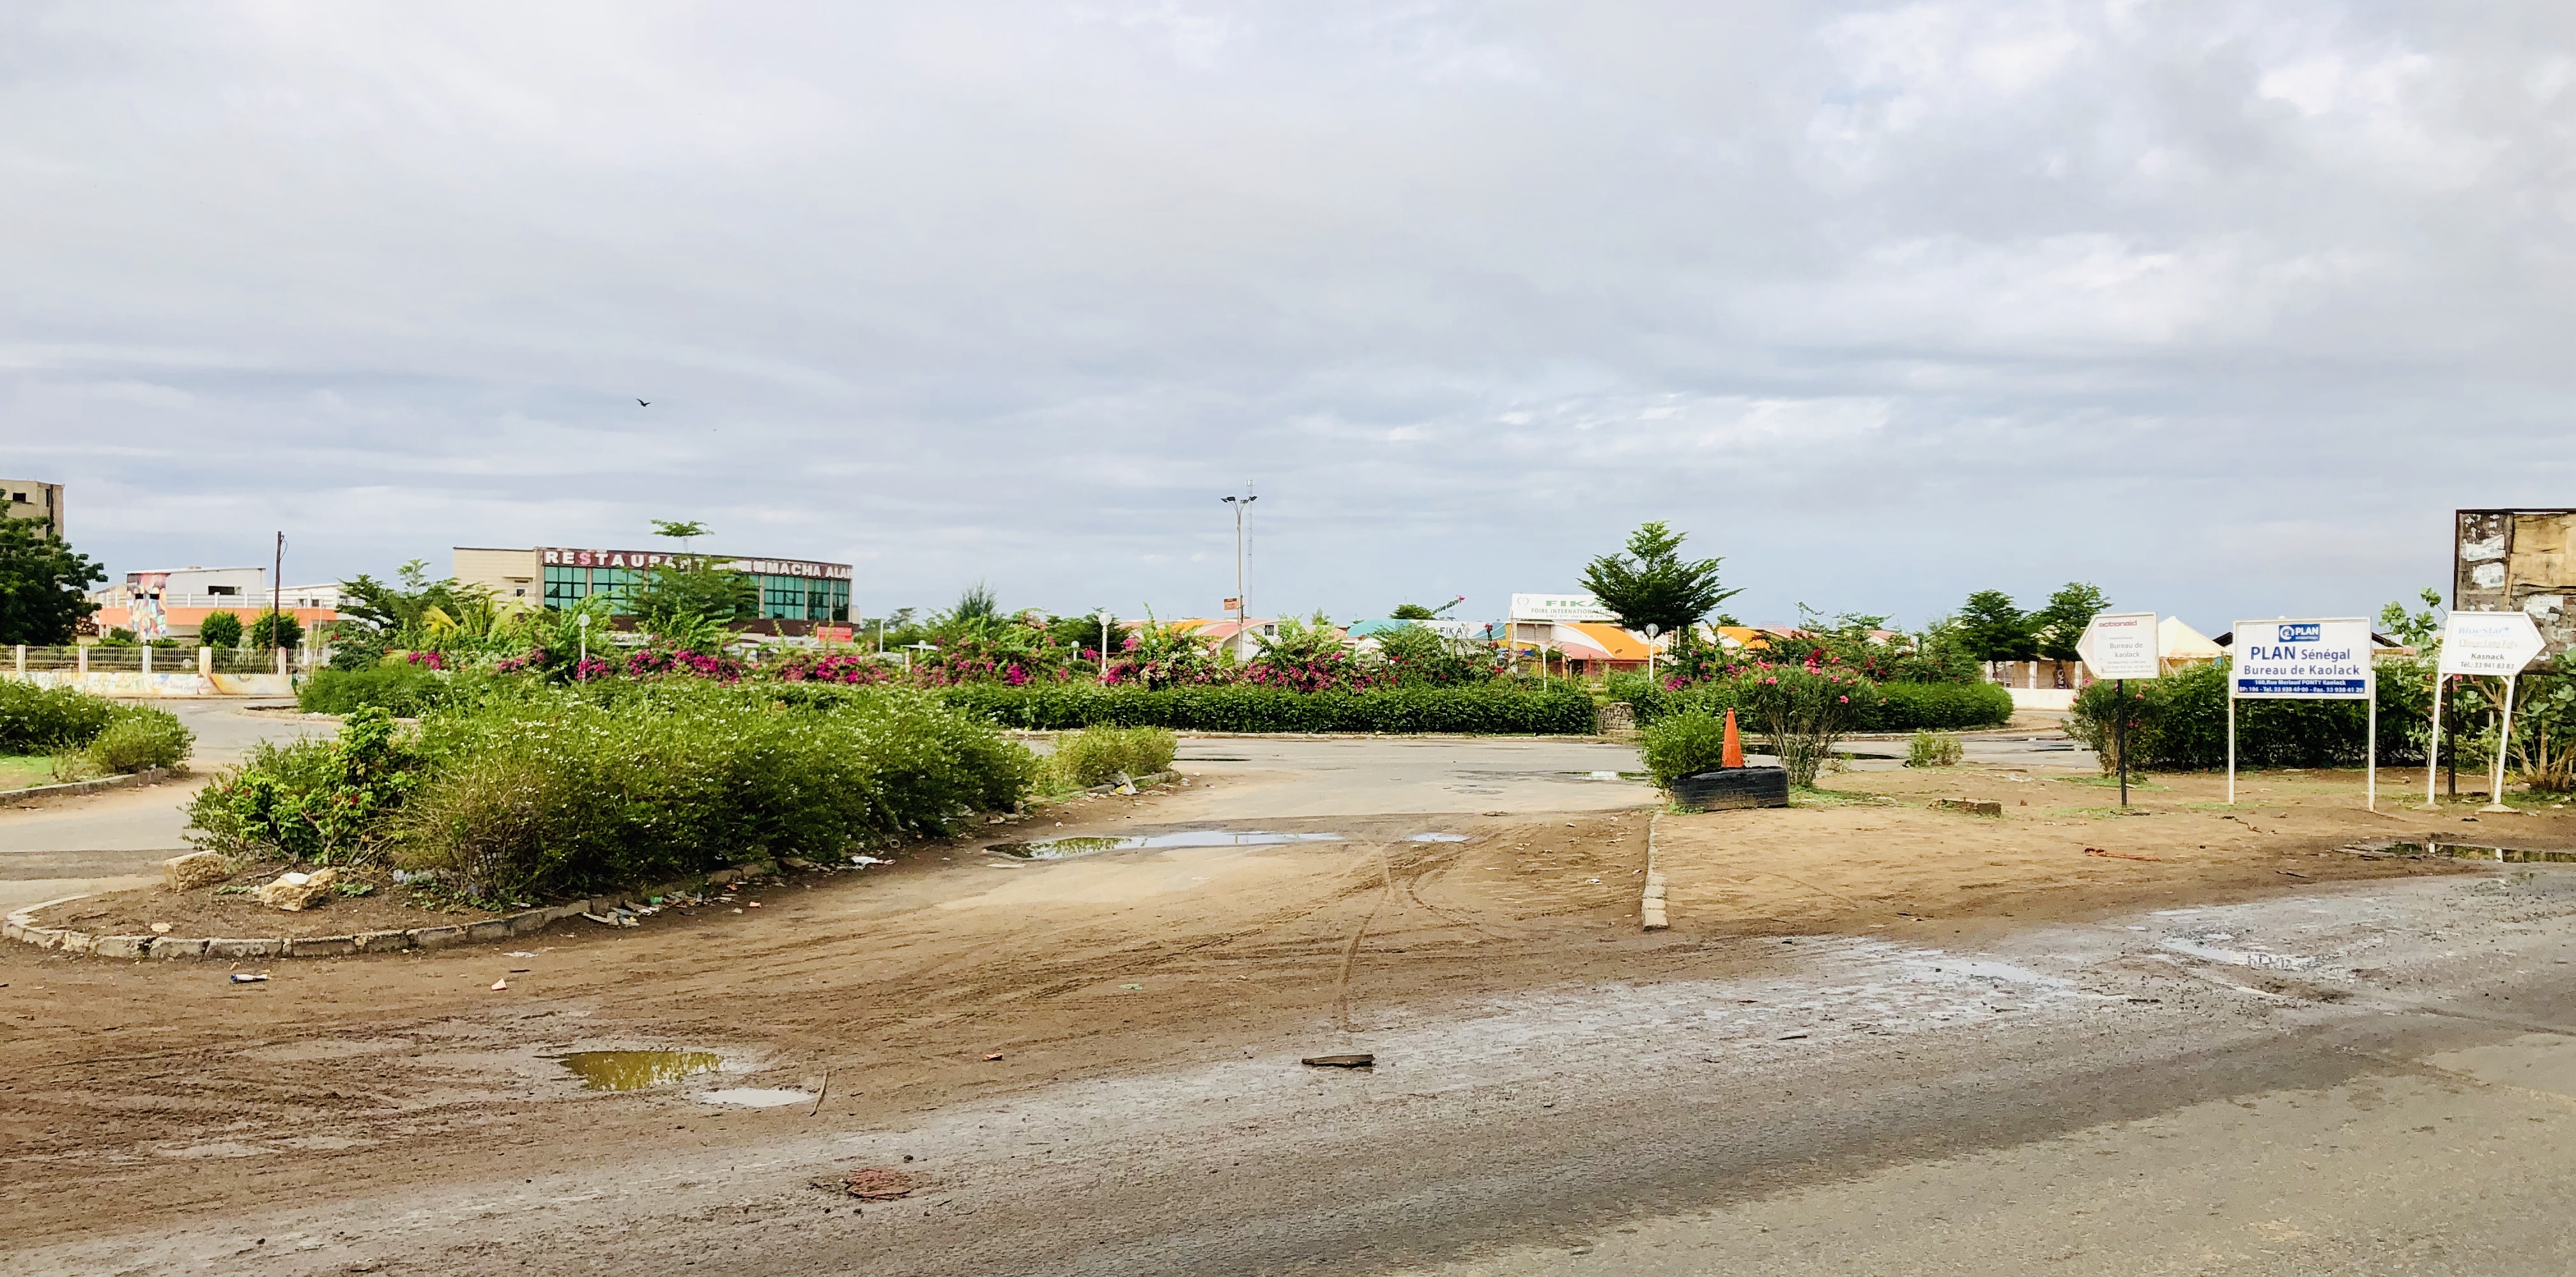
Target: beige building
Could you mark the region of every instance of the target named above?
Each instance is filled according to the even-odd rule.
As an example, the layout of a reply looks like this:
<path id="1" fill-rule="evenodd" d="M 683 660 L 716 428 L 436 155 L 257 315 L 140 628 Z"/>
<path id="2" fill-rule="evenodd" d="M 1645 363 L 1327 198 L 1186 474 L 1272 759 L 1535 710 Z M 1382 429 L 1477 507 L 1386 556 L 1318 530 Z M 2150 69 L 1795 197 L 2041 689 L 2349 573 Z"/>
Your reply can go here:
<path id="1" fill-rule="evenodd" d="M 528 548 L 455 547 L 452 573 L 460 584 L 481 584 L 500 598 L 560 609 L 591 595 L 607 594 L 622 599 L 656 566 L 679 557 L 670 551 L 539 546 Z M 759 589 L 761 619 L 847 625 L 853 569 L 850 564 L 763 557 L 706 555 L 712 564 L 747 574 Z"/>
<path id="2" fill-rule="evenodd" d="M 56 538 L 66 538 L 64 485 L 37 480 L 0 478 L 0 510 L 10 517 L 47 520 Z"/>

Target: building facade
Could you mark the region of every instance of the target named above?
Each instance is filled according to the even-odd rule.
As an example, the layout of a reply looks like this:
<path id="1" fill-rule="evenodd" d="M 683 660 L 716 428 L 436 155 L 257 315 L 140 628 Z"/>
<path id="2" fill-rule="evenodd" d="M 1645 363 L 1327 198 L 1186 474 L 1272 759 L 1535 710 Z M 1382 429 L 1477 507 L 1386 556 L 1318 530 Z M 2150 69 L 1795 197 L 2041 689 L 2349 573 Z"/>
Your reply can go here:
<path id="1" fill-rule="evenodd" d="M 594 595 L 608 595 L 623 603 L 654 567 L 684 556 L 666 551 L 539 546 L 530 548 L 454 547 L 453 575 L 462 584 L 483 584 L 504 600 L 516 599 L 552 608 L 564 608 Z M 765 620 L 847 624 L 850 613 L 852 565 L 799 559 L 706 555 L 711 565 L 748 574 L 760 593 L 758 617 Z"/>
<path id="2" fill-rule="evenodd" d="M 87 597 L 101 607 L 93 618 L 98 631 L 125 628 L 146 640 L 195 636 L 204 617 L 215 611 L 231 611 L 247 625 L 275 603 L 309 630 L 315 624 L 337 619 L 341 588 L 335 583 L 292 585 L 272 592 L 267 582 L 268 569 L 264 566 L 210 567 L 194 566 L 127 572 L 122 582 L 90 592 Z"/>
<path id="3" fill-rule="evenodd" d="M 67 539 L 63 485 L 39 480 L 0 478 L 0 513 L 8 517 L 46 520 L 56 538 Z"/>

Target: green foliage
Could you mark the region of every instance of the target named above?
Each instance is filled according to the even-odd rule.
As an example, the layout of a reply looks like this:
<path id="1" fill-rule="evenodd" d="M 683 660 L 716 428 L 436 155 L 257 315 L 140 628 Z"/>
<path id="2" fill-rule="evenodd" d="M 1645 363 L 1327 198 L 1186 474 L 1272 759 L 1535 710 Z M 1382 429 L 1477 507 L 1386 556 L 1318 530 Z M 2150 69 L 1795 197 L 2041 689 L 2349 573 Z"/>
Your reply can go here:
<path id="1" fill-rule="evenodd" d="M 83 749 L 115 719 L 117 707 L 113 702 L 68 688 L 42 688 L 17 680 L 0 679 L 0 754 L 33 755 Z"/>
<path id="2" fill-rule="evenodd" d="M 1293 616 L 1280 618 L 1275 633 L 1254 635 L 1261 661 L 1285 667 L 1309 667 L 1350 658 L 1350 644 L 1320 610 L 1304 622 Z"/>
<path id="3" fill-rule="evenodd" d="M 1878 698 L 1876 689 L 1864 679 L 1835 667 L 1770 666 L 1749 668 L 1735 679 L 1743 711 L 1741 721 L 1760 732 L 1786 772 L 1792 787 L 1813 788 L 1814 779 L 1840 737 L 1850 731 Z"/>
<path id="4" fill-rule="evenodd" d="M 0 646 L 58 646 L 72 642 L 78 623 L 98 610 L 85 595 L 86 586 L 105 580 L 104 568 L 53 534 L 50 525 L 40 520 L 0 516 Z"/>
<path id="5" fill-rule="evenodd" d="M 2040 658 L 2070 663 L 2079 659 L 2076 648 L 2093 617 L 2109 606 L 2109 600 L 2098 587 L 2086 582 L 2069 582 L 2051 595 L 2046 604 L 2028 618 Z"/>
<path id="6" fill-rule="evenodd" d="M 1436 613 L 1430 608 L 1422 604 L 1407 602 L 1399 605 L 1389 613 L 1389 618 L 1403 620 L 1427 620 L 1436 618 Z"/>
<path id="7" fill-rule="evenodd" d="M 1662 520 L 1644 522 L 1628 539 L 1626 553 L 1595 557 L 1585 568 L 1583 584 L 1626 628 L 1640 632 L 1651 622 L 1683 645 L 1691 643 L 1692 627 L 1723 600 L 1741 591 L 1719 587 L 1720 559 L 1683 560 L 1678 553 L 1686 535 L 1672 532 Z"/>
<path id="8" fill-rule="evenodd" d="M 1446 686 L 1482 682 L 1501 676 L 1508 661 L 1507 655 L 1489 645 L 1451 638 L 1425 625 L 1407 624 L 1384 629 L 1375 634 L 1380 662 L 1402 682 Z"/>
<path id="9" fill-rule="evenodd" d="M 199 644 L 204 647 L 218 649 L 240 648 L 245 630 L 243 623 L 237 613 L 229 610 L 217 610 L 208 613 L 199 623 Z"/>
<path id="10" fill-rule="evenodd" d="M 497 697 L 425 721 L 420 747 L 429 764 L 395 825 L 404 865 L 449 873 L 479 893 L 511 895 L 633 884 L 778 855 L 837 858 L 854 846 L 911 834 L 945 832 L 965 813 L 1009 806 L 1023 794 L 1039 765 L 1029 752 L 918 692 L 877 688 L 801 698 L 792 707 L 734 688 L 684 682 L 549 690 Z"/>
<path id="11" fill-rule="evenodd" d="M 1132 779 L 1167 771 L 1177 750 L 1177 736 L 1168 729 L 1094 726 L 1058 738 L 1051 758 L 1053 767 L 1071 786 L 1084 788 L 1108 783 L 1122 773 Z"/>
<path id="12" fill-rule="evenodd" d="M 654 535 L 688 541 L 700 536 L 709 535 L 712 531 L 705 523 L 693 520 L 671 520 L 653 519 Z"/>
<path id="13" fill-rule="evenodd" d="M 223 773 L 190 803 L 188 837 L 194 845 L 228 855 L 330 863 L 357 863 L 370 859 L 381 847 L 389 819 L 418 781 L 419 755 L 382 708 L 368 707 L 350 714 L 335 740 L 306 739 L 283 745 L 259 742 L 241 767 Z"/>
<path id="14" fill-rule="evenodd" d="M 274 611 L 262 611 L 251 623 L 246 633 L 245 646 L 252 649 L 293 648 L 300 646 L 303 634 L 301 622 L 290 613 Z"/>
<path id="15" fill-rule="evenodd" d="M 1955 623 L 1961 646 L 1969 657 L 1978 661 L 2020 661 L 2036 659 L 2038 642 L 2033 617 L 2023 612 L 2009 595 L 1999 590 L 1988 589 L 1969 594 Z"/>
<path id="16" fill-rule="evenodd" d="M 1001 614 L 996 593 L 984 582 L 979 580 L 964 590 L 956 604 L 943 615 L 950 621 L 999 618 Z"/>
<path id="17" fill-rule="evenodd" d="M 1890 683 L 1874 685 L 1875 697 L 1856 714 L 1850 731 L 1878 733 L 1912 731 L 1920 729 L 1953 730 L 1998 726 L 2009 721 L 2012 709 L 2009 693 L 2001 687 L 1979 683 Z M 1741 679 L 1726 679 L 1676 690 L 1658 688 L 1640 675 L 1612 675 L 1606 685 L 1611 699 L 1629 704 L 1641 728 L 1669 715 L 1695 710 L 1719 716 L 1728 708 L 1744 709 Z"/>
<path id="18" fill-rule="evenodd" d="M 1641 756 L 1657 787 L 1669 789 L 1674 780 L 1720 768 L 1723 764 L 1723 717 L 1695 709 L 1667 716 L 1639 731 Z"/>
<path id="19" fill-rule="evenodd" d="M 2394 638 L 2400 644 L 2421 650 L 2438 638 L 2444 626 L 2442 594 L 2436 588 L 2426 587 L 2419 594 L 2424 609 L 2410 614 L 2402 601 L 2392 601 L 2383 608 L 2377 619 L 2377 630 Z"/>
<path id="20" fill-rule="evenodd" d="M 624 610 L 637 617 L 640 626 L 669 643 L 677 643 L 672 632 L 758 616 L 760 600 L 758 586 L 748 574 L 715 564 L 712 560 L 691 556 L 676 556 L 650 568 L 628 598 Z"/>
<path id="21" fill-rule="evenodd" d="M 101 774 L 122 774 L 155 768 L 178 768 L 189 758 L 194 742 L 193 733 L 168 711 L 142 706 L 119 706 L 107 726 L 86 747 L 88 762 Z"/>
<path id="22" fill-rule="evenodd" d="M 436 672 L 406 662 L 395 662 L 357 671 L 317 670 L 297 688 L 298 707 L 305 712 L 346 716 L 368 707 L 380 708 L 397 718 L 418 718 L 446 699 L 450 684 Z"/>
<path id="23" fill-rule="evenodd" d="M 2225 767 L 2228 663 L 2224 660 L 2151 680 L 2129 682 L 2127 746 L 2132 771 L 2194 771 Z M 2240 768 L 2357 766 L 2362 762 L 2367 732 L 2367 707 L 2358 701 L 2264 700 L 2237 703 L 2237 754 Z M 2384 661 L 2377 665 L 2379 763 L 2388 766 L 2423 763 L 2429 732 L 2431 663 Z M 2078 694 L 2068 733 L 2096 752 L 2106 774 L 2118 768 L 2112 728 L 2122 709 L 2116 684 L 2104 682 L 2086 688 Z"/>
<path id="24" fill-rule="evenodd" d="M 1103 625 L 1098 613 L 1051 616 L 1045 619 L 1043 626 L 1050 643 L 1072 654 L 1098 653 L 1103 651 Z M 1137 625 L 1112 618 L 1107 626 L 1106 652 L 1114 660 L 1123 655 L 1127 641 L 1137 632 Z M 1099 656 L 1077 657 L 1098 669 Z"/>
<path id="25" fill-rule="evenodd" d="M 412 559 L 398 568 L 398 584 L 388 584 L 363 573 L 341 583 L 342 600 L 338 608 L 343 638 L 372 646 L 379 652 L 394 646 L 418 649 L 434 648 L 427 637 L 430 616 L 434 611 L 451 617 L 461 612 L 473 592 L 452 578 L 429 579 L 425 560 Z"/>
<path id="26" fill-rule="evenodd" d="M 987 683 L 964 684 L 939 690 L 947 705 L 1007 726 L 1037 730 L 1062 730 L 1098 725 L 1166 727 L 1182 731 L 1314 733 L 1328 732 L 1588 735 L 1596 728 L 1592 698 L 1578 686 L 1560 681 L 1497 682 L 1455 687 L 1403 686 L 1358 692 L 1305 693 L 1255 685 L 1206 685 L 1153 689 L 1129 685 L 1107 687 L 1081 682 L 1013 687 Z"/>
<path id="27" fill-rule="evenodd" d="M 1958 735 L 1917 730 L 1910 741 L 1905 766 L 1909 768 L 1942 768 L 1959 766 L 1964 760 L 1964 749 L 1962 740 Z"/>

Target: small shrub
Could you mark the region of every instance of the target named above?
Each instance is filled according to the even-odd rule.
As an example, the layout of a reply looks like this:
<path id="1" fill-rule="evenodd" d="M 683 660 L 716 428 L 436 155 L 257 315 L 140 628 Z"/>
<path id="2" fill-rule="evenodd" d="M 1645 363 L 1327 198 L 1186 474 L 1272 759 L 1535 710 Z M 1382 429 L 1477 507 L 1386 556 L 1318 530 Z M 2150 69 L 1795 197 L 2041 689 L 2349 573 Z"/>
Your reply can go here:
<path id="1" fill-rule="evenodd" d="M 1813 788 L 1817 773 L 1832 754 L 1833 746 L 1877 700 L 1875 685 L 1836 666 L 1806 667 L 1782 665 L 1750 667 L 1735 678 L 1746 717 L 1760 730 L 1795 788 Z"/>
<path id="2" fill-rule="evenodd" d="M 191 754 L 195 736 L 172 713 L 149 707 L 119 707 L 112 722 L 88 746 L 86 752 L 91 763 L 100 773 L 115 774 L 138 772 L 153 768 L 178 768 Z"/>
<path id="3" fill-rule="evenodd" d="M 24 755 L 83 749 L 111 724 L 117 713 L 117 704 L 69 688 L 40 688 L 17 680 L 0 679 L 0 753 Z"/>
<path id="4" fill-rule="evenodd" d="M 1721 768 L 1723 761 L 1724 724 L 1721 717 L 1693 710 L 1667 716 L 1640 730 L 1641 755 L 1657 787 L 1669 789 L 1675 779 Z"/>
<path id="5" fill-rule="evenodd" d="M 1108 783 L 1122 773 L 1134 779 L 1168 770 L 1177 749 L 1177 735 L 1165 728 L 1119 728 L 1098 726 L 1060 737 L 1052 754 L 1054 770 L 1076 789 Z"/>
<path id="6" fill-rule="evenodd" d="M 1206 685 L 1160 688 L 1080 682 L 1016 687 L 991 683 L 968 683 L 940 689 L 937 694 L 949 706 L 1009 726 L 1033 730 L 1068 730 L 1097 725 L 1162 727 L 1184 731 L 1264 733 L 1414 733 L 1591 735 L 1596 724 L 1593 700 L 1582 688 L 1560 681 L 1527 684 L 1499 681 L 1461 686 L 1400 686 L 1357 692 L 1308 692 L 1253 685 Z"/>
<path id="7" fill-rule="evenodd" d="M 351 713 L 335 740 L 306 739 L 283 745 L 257 742 L 243 765 L 222 775 L 191 802 L 188 836 L 193 845 L 224 854 L 334 864 L 365 860 L 383 840 L 386 820 L 416 783 L 420 758 L 381 707 L 366 707 Z"/>
<path id="8" fill-rule="evenodd" d="M 1942 768 L 1958 766 L 1963 762 L 1963 740 L 1955 734 L 1917 730 L 1910 741 L 1905 766 L 1909 768 Z"/>
<path id="9" fill-rule="evenodd" d="M 367 707 L 382 708 L 395 717 L 419 718 L 447 698 L 450 685 L 436 672 L 410 663 L 391 663 L 352 672 L 331 668 L 316 671 L 297 688 L 298 707 L 308 713 L 346 715 Z"/>
<path id="10" fill-rule="evenodd" d="M 204 647 L 218 649 L 232 649 L 240 646 L 245 628 L 238 614 L 229 610 L 217 610 L 207 614 L 199 623 L 199 644 Z"/>

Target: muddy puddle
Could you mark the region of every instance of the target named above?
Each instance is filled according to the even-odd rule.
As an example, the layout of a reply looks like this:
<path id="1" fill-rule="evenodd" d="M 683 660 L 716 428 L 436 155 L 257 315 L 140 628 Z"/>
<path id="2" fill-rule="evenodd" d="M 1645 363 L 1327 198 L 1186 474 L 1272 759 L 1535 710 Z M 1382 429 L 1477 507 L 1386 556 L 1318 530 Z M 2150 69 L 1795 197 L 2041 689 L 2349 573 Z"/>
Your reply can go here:
<path id="1" fill-rule="evenodd" d="M 1158 834 L 1115 837 L 1069 837 L 1043 841 L 1002 843 L 986 847 L 987 851 L 1021 860 L 1061 860 L 1113 851 L 1137 849 L 1243 847 L 1303 843 L 1344 841 L 1338 833 L 1296 833 L 1195 830 Z"/>
<path id="2" fill-rule="evenodd" d="M 1458 843 L 1468 841 L 1468 836 L 1461 834 L 1442 832 L 1427 832 L 1409 836 L 1406 841 L 1414 843 Z"/>
<path id="3" fill-rule="evenodd" d="M 583 1079 L 584 1089 L 612 1091 L 639 1090 L 721 1067 L 721 1056 L 704 1051 L 641 1050 L 578 1052 L 554 1058 L 567 1069 Z"/>
<path id="4" fill-rule="evenodd" d="M 2458 859 L 2514 864 L 2535 863 L 2576 863 L 2576 852 L 2517 849 L 2485 845 L 2437 843 L 2426 844 L 2402 843 L 2390 846 L 2385 850 L 2400 855 L 2436 855 Z"/>

